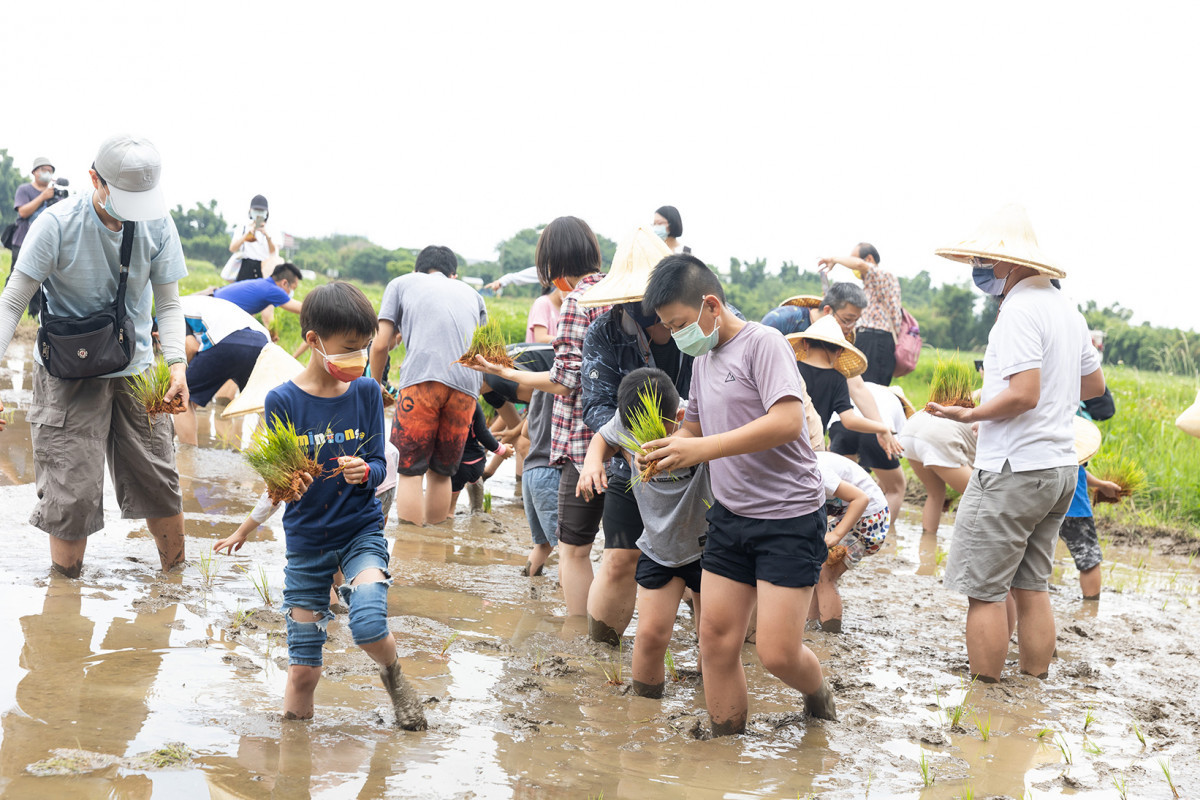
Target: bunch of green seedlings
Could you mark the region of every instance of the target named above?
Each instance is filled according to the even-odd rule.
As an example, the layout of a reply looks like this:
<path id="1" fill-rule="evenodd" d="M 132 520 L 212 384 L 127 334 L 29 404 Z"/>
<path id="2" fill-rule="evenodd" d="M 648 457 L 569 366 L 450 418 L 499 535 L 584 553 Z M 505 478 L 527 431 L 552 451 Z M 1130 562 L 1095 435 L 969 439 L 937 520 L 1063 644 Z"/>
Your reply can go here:
<path id="1" fill-rule="evenodd" d="M 939 358 L 935 366 L 931 382 L 930 402 L 945 406 L 959 406 L 967 408 L 974 408 L 973 394 L 978 380 L 978 374 L 973 365 L 954 359 L 945 359 Z"/>
<path id="2" fill-rule="evenodd" d="M 1147 481 L 1146 472 L 1135 460 L 1129 457 L 1121 457 L 1102 463 L 1098 468 L 1098 477 L 1102 480 L 1117 484 L 1120 488 L 1117 497 L 1111 498 L 1102 494 L 1098 490 L 1093 493 L 1093 503 L 1117 503 L 1121 498 L 1130 497 L 1141 493 L 1146 489 Z"/>
<path id="3" fill-rule="evenodd" d="M 316 458 L 321 448 L 318 444 L 311 459 L 301 446 L 295 426 L 274 414 L 269 424 L 261 425 L 255 429 L 244 455 L 251 467 L 266 481 L 268 495 L 273 503 L 288 501 L 299 492 L 303 485 L 302 474 L 307 472 L 314 480 L 322 474 L 322 468 Z"/>
<path id="4" fill-rule="evenodd" d="M 466 365 L 474 363 L 476 356 L 481 356 L 490 363 L 503 367 L 512 367 L 514 362 L 508 354 L 504 335 L 497 322 L 491 321 L 475 329 L 465 352 L 456 363 Z"/>
<path id="5" fill-rule="evenodd" d="M 168 403 L 164 398 L 171 385 L 171 377 L 170 368 L 162 358 L 158 358 L 148 370 L 127 377 L 127 392 L 139 406 L 144 407 L 149 418 L 163 414 L 178 414 L 186 410 L 182 395 L 178 394 Z"/>
<path id="6" fill-rule="evenodd" d="M 647 381 L 639 392 L 637 400 L 629 410 L 628 435 L 623 434 L 618 442 L 626 450 L 637 455 L 645 455 L 649 452 L 643 446 L 648 442 L 664 438 L 668 436 L 662 413 L 660 393 L 654 383 Z M 636 484 L 649 480 L 660 470 L 656 462 L 651 462 L 645 469 L 635 472 L 632 483 Z"/>

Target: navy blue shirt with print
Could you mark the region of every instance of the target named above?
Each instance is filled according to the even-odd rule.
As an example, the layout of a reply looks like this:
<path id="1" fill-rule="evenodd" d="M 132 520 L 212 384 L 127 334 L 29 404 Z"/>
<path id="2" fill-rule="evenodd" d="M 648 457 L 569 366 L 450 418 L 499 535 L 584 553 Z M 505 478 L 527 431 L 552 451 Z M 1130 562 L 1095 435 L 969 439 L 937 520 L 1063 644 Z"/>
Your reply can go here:
<path id="1" fill-rule="evenodd" d="M 317 397 L 305 392 L 290 381 L 269 392 L 265 402 L 265 417 L 269 422 L 276 415 L 282 420 L 290 420 L 295 427 L 301 444 L 322 465 L 326 476 L 318 477 L 300 500 L 286 505 L 283 520 L 287 552 L 319 552 L 344 547 L 353 537 L 383 530 L 383 512 L 374 492 L 386 475 L 382 396 L 377 382 L 364 376 L 350 383 L 347 391 L 337 397 Z M 338 456 L 358 456 L 368 463 L 370 470 L 366 483 L 350 486 L 342 476 L 326 477 L 338 465 Z"/>

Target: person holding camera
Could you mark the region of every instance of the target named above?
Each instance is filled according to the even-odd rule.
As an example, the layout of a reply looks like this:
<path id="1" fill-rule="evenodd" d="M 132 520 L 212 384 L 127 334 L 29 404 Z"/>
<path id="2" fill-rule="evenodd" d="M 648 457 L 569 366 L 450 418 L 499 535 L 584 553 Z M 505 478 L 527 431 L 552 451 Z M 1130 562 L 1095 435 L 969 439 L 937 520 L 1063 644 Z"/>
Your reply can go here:
<path id="1" fill-rule="evenodd" d="M 243 226 L 241 233 L 233 238 L 230 245 L 230 252 L 236 256 L 240 256 L 240 263 L 235 282 L 262 278 L 262 263 L 275 254 L 277 248 L 264 227 L 269 216 L 268 203 L 264 196 L 257 195 L 251 200 L 249 214 L 250 222 Z"/>
<path id="2" fill-rule="evenodd" d="M 14 207 L 17 213 L 17 219 L 12 231 L 10 248 L 12 253 L 11 264 L 15 268 L 21 247 L 32 223 L 44 210 L 66 196 L 66 190 L 58 188 L 54 179 L 55 167 L 46 157 L 39 157 L 34 160 L 31 182 L 22 185 L 17 189 L 14 200 Z M 36 318 L 38 314 L 36 297 L 29 305 L 29 315 Z M 4 281 L 7 285 L 12 270 Z"/>
<path id="3" fill-rule="evenodd" d="M 184 559 L 184 528 L 171 415 L 151 415 L 131 397 L 128 377 L 148 372 L 153 362 L 152 308 L 156 309 L 160 344 L 172 376 L 164 401 L 188 403 L 183 315 L 177 284 L 187 273 L 180 241 L 160 187 L 161 157 L 152 142 L 122 134 L 103 141 L 89 171 L 93 191 L 60 202 L 37 218 L 24 241 L 21 258 L 0 300 L 0 358 L 6 351 L 22 311 L 35 292 L 42 294 L 44 306 L 33 366 L 32 401 L 28 412 L 36 477 L 37 501 L 29 522 L 48 534 L 53 567 L 68 577 L 79 577 L 88 537 L 103 527 L 104 468 L 106 460 L 123 519 L 145 519 L 165 571 Z"/>

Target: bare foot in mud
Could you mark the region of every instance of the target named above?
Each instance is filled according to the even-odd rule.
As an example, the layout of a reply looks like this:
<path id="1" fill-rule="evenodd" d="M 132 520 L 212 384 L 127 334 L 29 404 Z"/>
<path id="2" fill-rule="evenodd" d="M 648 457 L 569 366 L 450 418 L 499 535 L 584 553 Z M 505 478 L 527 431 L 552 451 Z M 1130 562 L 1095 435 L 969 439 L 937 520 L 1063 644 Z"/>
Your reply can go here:
<path id="1" fill-rule="evenodd" d="M 977 682 L 983 684 L 998 684 L 999 680 L 998 678 L 981 674 L 972 674 L 971 677 L 972 682 Z"/>
<path id="2" fill-rule="evenodd" d="M 818 692 L 810 695 L 804 695 L 804 701 L 806 713 L 815 718 L 837 721 L 835 700 L 828 682 L 824 680 Z"/>
<path id="3" fill-rule="evenodd" d="M 632 688 L 634 693 L 638 696 L 653 699 L 662 699 L 664 691 L 664 683 L 650 684 L 643 683 L 637 680 L 632 680 Z"/>
<path id="4" fill-rule="evenodd" d="M 298 715 L 291 711 L 287 711 L 282 716 L 282 720 L 287 721 L 309 721 L 313 719 L 313 713 L 303 716 Z"/>
<path id="5" fill-rule="evenodd" d="M 714 738 L 723 736 L 738 735 L 745 733 L 747 720 L 745 714 L 741 717 L 720 722 L 712 719 L 712 734 Z"/>
<path id="6" fill-rule="evenodd" d="M 521 575 L 525 577 L 537 577 L 542 575 L 544 571 L 544 564 L 539 566 L 537 569 L 532 571 L 532 562 L 527 561 L 526 566 L 522 568 Z"/>
<path id="7" fill-rule="evenodd" d="M 379 673 L 384 686 L 392 700 L 396 718 L 396 725 L 404 730 L 417 731 L 427 729 L 427 722 L 417 694 L 402 673 L 400 662 L 397 658 L 389 667 L 380 667 Z"/>
<path id="8" fill-rule="evenodd" d="M 588 629 L 589 637 L 594 641 L 616 647 L 620 646 L 621 640 L 620 635 L 611 627 L 605 623 L 594 618 L 588 615 Z"/>
<path id="9" fill-rule="evenodd" d="M 820 629 L 825 632 L 829 633 L 838 634 L 842 634 L 842 620 L 838 618 L 834 618 L 820 622 Z"/>
<path id="10" fill-rule="evenodd" d="M 82 559 L 70 565 L 64 566 L 52 561 L 52 570 L 65 577 L 71 579 L 79 579 L 82 569 Z"/>

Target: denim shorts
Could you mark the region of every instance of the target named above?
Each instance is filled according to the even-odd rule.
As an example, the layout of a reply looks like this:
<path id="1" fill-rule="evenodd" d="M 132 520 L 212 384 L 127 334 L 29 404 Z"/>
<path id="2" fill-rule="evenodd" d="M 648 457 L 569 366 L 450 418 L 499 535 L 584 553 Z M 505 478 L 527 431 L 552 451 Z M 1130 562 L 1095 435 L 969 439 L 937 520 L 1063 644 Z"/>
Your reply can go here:
<path id="1" fill-rule="evenodd" d="M 552 547 L 557 546 L 557 517 L 558 495 L 561 472 L 560 468 L 545 466 L 525 469 L 522 476 L 522 496 L 524 508 L 534 544 L 548 544 Z"/>
<path id="2" fill-rule="evenodd" d="M 333 616 L 329 608 L 329 592 L 336 570 L 342 570 L 345 582 L 338 590 L 349 609 L 349 623 L 355 644 L 364 645 L 382 640 L 388 635 L 386 594 L 392 580 L 387 570 L 389 558 L 386 538 L 378 530 L 357 536 L 340 549 L 315 552 L 287 552 L 286 557 L 282 611 L 285 615 L 290 665 L 322 666 L 322 649 L 327 637 L 326 626 Z M 383 570 L 384 582 L 366 583 L 356 587 L 350 585 L 361 572 L 373 568 Z M 294 607 L 311 611 L 321 618 L 316 622 L 296 622 L 289 612 Z"/>

